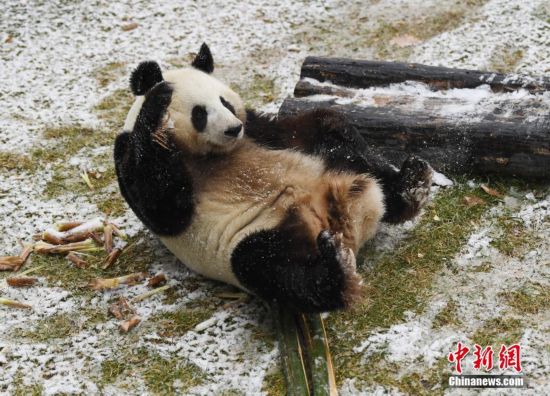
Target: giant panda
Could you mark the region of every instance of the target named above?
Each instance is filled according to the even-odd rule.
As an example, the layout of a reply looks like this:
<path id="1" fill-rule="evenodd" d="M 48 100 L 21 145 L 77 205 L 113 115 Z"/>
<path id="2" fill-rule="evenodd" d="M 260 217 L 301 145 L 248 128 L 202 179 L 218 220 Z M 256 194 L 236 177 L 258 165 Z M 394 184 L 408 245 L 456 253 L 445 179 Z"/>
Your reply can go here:
<path id="1" fill-rule="evenodd" d="M 142 62 L 131 74 L 130 85 L 136 99 L 128 114 L 123 131 L 116 137 L 114 153 L 116 171 L 121 193 L 137 216 L 151 232 L 157 235 L 170 251 L 191 269 L 207 277 L 231 284 L 269 301 L 276 301 L 301 312 L 317 312 L 348 308 L 361 297 L 361 279 L 356 270 L 355 256 L 361 246 L 374 235 L 381 221 L 397 223 L 414 217 L 425 203 L 431 182 L 431 168 L 422 159 L 410 157 L 399 171 L 371 149 L 357 132 L 347 127 L 345 121 L 329 110 L 313 111 L 297 117 L 277 118 L 246 110 L 239 95 L 213 76 L 214 62 L 208 46 L 204 43 L 189 68 L 164 71 L 153 61 Z"/>

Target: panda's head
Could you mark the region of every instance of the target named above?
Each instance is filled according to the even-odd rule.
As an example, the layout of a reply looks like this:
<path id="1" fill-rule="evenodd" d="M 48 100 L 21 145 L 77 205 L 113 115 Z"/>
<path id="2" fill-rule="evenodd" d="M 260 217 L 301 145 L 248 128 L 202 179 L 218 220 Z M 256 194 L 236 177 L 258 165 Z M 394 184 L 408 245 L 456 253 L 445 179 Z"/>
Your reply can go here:
<path id="1" fill-rule="evenodd" d="M 143 118 L 157 124 L 149 126 L 150 129 L 163 128 L 174 137 L 176 143 L 194 154 L 218 153 L 232 150 L 243 137 L 246 114 L 243 103 L 239 95 L 212 75 L 214 68 L 213 58 L 207 45 L 203 44 L 190 67 L 162 72 L 158 64 L 152 61 L 142 62 L 132 73 L 130 83 L 132 91 L 136 96 L 136 100 L 127 117 L 124 129 L 132 131 L 138 117 L 141 117 L 140 122 L 146 122 Z M 162 120 L 159 124 L 154 114 L 141 115 L 144 112 L 162 112 Z M 155 95 L 163 95 L 164 100 L 156 100 Z M 155 101 L 165 103 L 164 108 Z M 166 100 L 167 94 L 171 97 Z"/>

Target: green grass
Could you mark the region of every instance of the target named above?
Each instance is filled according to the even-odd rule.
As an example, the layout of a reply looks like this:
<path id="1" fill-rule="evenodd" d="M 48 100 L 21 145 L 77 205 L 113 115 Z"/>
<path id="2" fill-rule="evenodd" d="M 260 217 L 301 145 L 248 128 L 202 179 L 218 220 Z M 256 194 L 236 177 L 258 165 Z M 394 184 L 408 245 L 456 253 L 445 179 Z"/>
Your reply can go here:
<path id="1" fill-rule="evenodd" d="M 500 293 L 499 297 L 503 298 L 505 302 L 519 314 L 523 314 L 527 313 L 532 314 L 537 314 L 542 311 L 550 309 L 550 286 L 536 283 L 527 283 L 517 290 L 504 292 Z"/>
<path id="2" fill-rule="evenodd" d="M 25 154 L 14 153 L 12 152 L 0 151 L 0 170 L 6 170 L 10 171 L 13 170 L 33 172 L 35 169 L 35 164 L 31 157 Z"/>
<path id="3" fill-rule="evenodd" d="M 197 366 L 190 364 L 183 364 L 180 359 L 176 358 L 168 360 L 153 356 L 149 360 L 145 370 L 142 374 L 144 381 L 151 392 L 156 395 L 163 395 L 174 394 L 184 392 L 193 386 L 199 385 L 203 380 L 203 374 Z M 181 387 L 175 388 L 173 382 L 179 379 Z"/>
<path id="4" fill-rule="evenodd" d="M 262 391 L 267 393 L 270 396 L 282 396 L 286 395 L 286 387 L 284 374 L 279 364 L 279 361 L 277 361 L 277 367 L 271 372 L 267 374 L 264 378 L 262 387 Z"/>
<path id="5" fill-rule="evenodd" d="M 130 367 L 120 359 L 115 360 L 106 360 L 102 362 L 101 366 L 102 382 L 107 383 L 112 383 L 122 374 Z"/>
<path id="6" fill-rule="evenodd" d="M 513 318 L 503 318 L 499 317 L 486 321 L 475 333 L 472 338 L 473 342 L 478 344 L 483 347 L 491 345 L 497 352 L 500 348 L 501 344 L 510 345 L 518 343 L 523 333 L 523 328 L 521 320 Z"/>
<path id="7" fill-rule="evenodd" d="M 34 148 L 26 161 L 7 156 L 3 158 L 0 154 L 0 166 L 4 164 L 6 168 L 17 166 L 32 167 L 33 171 L 39 175 L 39 168 L 48 165 L 53 169 L 53 175 L 46 185 L 44 194 L 47 199 L 70 193 L 88 196 L 92 202 L 97 196 L 98 191 L 114 183 L 116 179 L 111 151 L 93 158 L 93 165 L 106 168 L 99 179 L 91 178 L 94 188 L 90 189 L 79 175 L 80 171 L 77 167 L 69 165 L 68 160 L 83 149 L 93 149 L 113 145 L 116 136 L 122 127 L 126 115 L 133 101 L 133 97 L 127 88 L 115 91 L 96 105 L 94 109 L 107 125 L 105 129 L 90 129 L 77 124 L 47 128 L 43 133 L 45 147 Z M 122 199 L 119 195 L 116 199 L 111 196 L 103 198 L 100 202 L 104 213 L 118 215 L 123 213 Z"/>
<path id="8" fill-rule="evenodd" d="M 389 388 L 397 389 L 404 394 L 411 395 L 443 395 L 448 383 L 448 377 L 450 372 L 447 368 L 449 364 L 446 357 L 440 359 L 432 366 L 426 369 L 426 365 L 422 362 L 410 362 L 423 370 L 422 371 L 410 370 L 406 375 L 400 375 L 400 366 L 396 363 L 386 361 L 384 351 L 372 354 L 364 364 L 369 367 L 368 376 L 358 377 L 356 381 L 356 385 L 358 389 L 365 385 L 374 385 L 382 386 Z"/>
<path id="9" fill-rule="evenodd" d="M 16 373 L 13 378 L 13 384 L 15 388 L 10 395 L 15 396 L 40 396 L 44 393 L 44 388 L 42 384 L 36 384 L 36 383 L 29 385 L 25 385 L 23 381 L 25 374 L 20 368 Z"/>
<path id="10" fill-rule="evenodd" d="M 33 327 L 29 329 L 17 328 L 11 332 L 11 336 L 15 338 L 22 338 L 34 342 L 42 343 L 57 339 L 63 339 L 78 334 L 80 331 L 92 329 L 97 325 L 108 320 L 107 314 L 101 310 L 93 308 L 85 308 L 78 311 L 78 315 L 66 313 L 56 314 L 42 319 L 35 323 Z"/>
<path id="11" fill-rule="evenodd" d="M 72 193 L 80 195 L 84 195 L 90 192 L 90 188 L 85 183 L 79 174 L 80 170 L 76 167 L 69 164 L 70 158 L 84 149 L 90 149 L 112 145 L 114 141 L 115 134 L 107 131 L 85 128 L 79 125 L 66 126 L 47 129 L 42 133 L 47 147 L 32 149 L 31 156 L 37 177 L 41 176 L 38 167 L 50 166 L 53 171 L 53 175 L 46 185 L 44 192 L 46 200 L 64 194 Z M 106 171 L 102 173 L 100 179 L 91 178 L 95 190 L 99 190 L 113 183 L 115 179 L 114 167 L 110 158 L 100 158 L 94 159 L 95 162 L 101 162 L 97 165 L 106 165 Z"/>
<path id="12" fill-rule="evenodd" d="M 104 198 L 96 202 L 98 209 L 105 214 L 110 217 L 115 217 L 122 216 L 126 211 L 127 205 L 124 199 L 119 192 L 111 193 Z"/>
<path id="13" fill-rule="evenodd" d="M 433 328 L 438 328 L 449 325 L 453 325 L 455 326 L 460 324 L 460 319 L 457 317 L 458 309 L 457 303 L 452 299 L 447 302 L 446 306 L 435 316 L 433 323 Z"/>
<path id="14" fill-rule="evenodd" d="M 196 366 L 190 363 L 186 363 L 180 358 L 169 359 L 164 359 L 158 355 L 143 348 L 125 354 L 115 359 L 104 361 L 101 366 L 101 376 L 100 385 L 103 386 L 106 384 L 113 383 L 122 377 L 132 378 L 138 376 L 143 379 L 149 391 L 155 395 L 171 395 L 183 393 L 192 387 L 198 385 L 204 380 L 205 374 Z M 174 382 L 178 380 L 180 386 L 176 387 Z"/>
<path id="15" fill-rule="evenodd" d="M 37 322 L 32 329 L 27 330 L 19 329 L 16 332 L 17 336 L 31 340 L 34 342 L 44 342 L 56 339 L 62 339 L 74 335 L 78 333 L 78 323 L 68 314 L 56 314 L 43 319 Z"/>
<path id="16" fill-rule="evenodd" d="M 95 201 L 99 191 L 109 186 L 116 181 L 115 169 L 110 165 L 101 175 L 99 179 L 89 176 L 93 188 L 89 187 L 80 174 L 80 170 L 74 167 L 68 167 L 64 164 L 60 164 L 52 167 L 54 171 L 51 179 L 47 182 L 43 192 L 46 199 L 54 198 L 60 195 L 71 194 L 88 197 L 91 201 Z M 103 209 L 105 209 L 105 213 L 109 212 L 113 212 L 120 208 L 122 197 L 117 193 L 114 201 L 110 196 L 101 201 Z M 115 202 L 117 198 L 120 202 Z"/>
<path id="17" fill-rule="evenodd" d="M 501 234 L 491 241 L 491 245 L 505 255 L 513 257 L 522 257 L 526 252 L 535 247 L 539 239 L 535 232 L 526 228 L 521 219 L 515 218 L 510 211 L 504 211 L 506 212 L 497 218 L 497 225 Z"/>
<path id="18" fill-rule="evenodd" d="M 158 333 L 164 337 L 175 337 L 183 335 L 200 323 L 210 318 L 214 311 L 211 307 L 198 307 L 190 309 L 183 308 L 173 312 L 165 312 L 153 316 L 150 322 L 154 323 Z"/>
<path id="19" fill-rule="evenodd" d="M 479 189 L 460 185 L 440 192 L 429 206 L 420 222 L 393 252 L 384 255 L 377 260 L 373 271 L 362 273 L 366 286 L 367 299 L 353 310 L 332 315 L 327 319 L 331 347 L 336 369 L 337 382 L 341 383 L 344 378 L 372 378 L 369 373 L 373 366 L 361 364 L 361 356 L 352 350 L 376 328 L 385 328 L 403 321 L 405 311 L 421 312 L 429 298 L 432 280 L 445 264 L 451 260 L 464 244 L 471 232 L 473 227 L 478 224 L 486 210 L 496 204 L 498 200 L 485 194 Z M 488 204 L 468 207 L 464 202 L 465 195 L 482 197 Z"/>
<path id="20" fill-rule="evenodd" d="M 491 262 L 487 261 L 486 261 L 477 266 L 473 267 L 470 271 L 479 273 L 480 272 L 488 272 L 492 270 L 493 269 L 493 265 Z"/>

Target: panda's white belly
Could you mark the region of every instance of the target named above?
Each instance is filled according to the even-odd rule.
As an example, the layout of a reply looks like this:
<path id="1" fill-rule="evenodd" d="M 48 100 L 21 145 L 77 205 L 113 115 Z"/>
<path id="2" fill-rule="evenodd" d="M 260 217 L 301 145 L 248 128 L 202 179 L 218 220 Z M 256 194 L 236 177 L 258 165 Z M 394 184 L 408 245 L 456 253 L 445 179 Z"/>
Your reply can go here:
<path id="1" fill-rule="evenodd" d="M 231 284 L 244 289 L 235 276 L 231 268 L 231 254 L 240 241 L 254 232 L 275 227 L 281 222 L 281 214 L 287 206 L 288 196 L 284 190 L 275 192 L 267 199 L 263 199 L 253 203 L 248 202 L 244 203 L 205 201 L 199 202 L 195 209 L 195 215 L 190 225 L 183 234 L 173 237 L 164 237 L 160 238 L 167 248 L 187 266 L 196 272 L 208 277 Z"/>
<path id="2" fill-rule="evenodd" d="M 325 169 L 321 160 L 288 150 L 278 151 L 264 149 L 246 143 L 242 148 L 232 153 L 227 162 L 215 165 L 216 172 L 209 174 L 198 168 L 196 179 L 202 181 L 197 187 L 196 204 L 192 222 L 185 232 L 175 237 L 161 237 L 161 241 L 188 267 L 204 276 L 225 282 L 247 290 L 238 282 L 231 268 L 231 255 L 240 241 L 255 232 L 273 228 L 279 225 L 287 213 L 288 208 L 301 196 L 309 193 Z"/>

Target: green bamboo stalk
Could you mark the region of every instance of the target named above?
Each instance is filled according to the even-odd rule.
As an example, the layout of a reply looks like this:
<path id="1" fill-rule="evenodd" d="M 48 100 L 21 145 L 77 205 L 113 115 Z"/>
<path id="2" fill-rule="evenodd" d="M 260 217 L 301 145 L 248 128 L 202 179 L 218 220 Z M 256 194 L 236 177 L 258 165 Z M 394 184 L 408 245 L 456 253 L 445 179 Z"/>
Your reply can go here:
<path id="1" fill-rule="evenodd" d="M 278 330 L 281 360 L 283 367 L 287 388 L 287 395 L 292 396 L 310 396 L 310 388 L 307 379 L 302 351 L 298 326 L 295 313 L 276 304 L 273 304 L 273 312 L 275 312 L 276 322 Z"/>
<path id="2" fill-rule="evenodd" d="M 312 394 L 315 396 L 337 396 L 337 391 L 332 360 L 323 321 L 321 315 L 317 314 L 300 314 L 300 323 L 304 336 L 304 341 L 310 358 L 309 365 L 312 381 Z"/>

